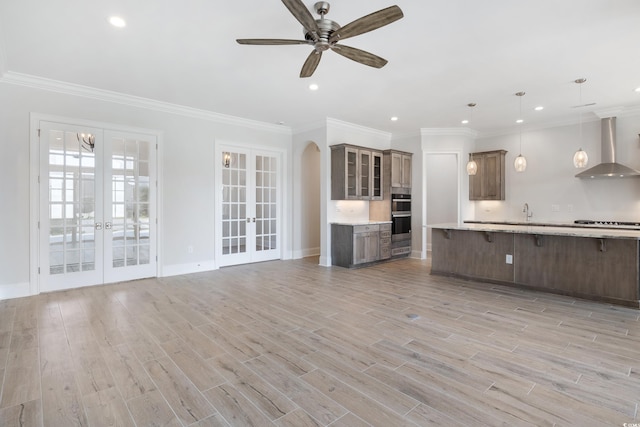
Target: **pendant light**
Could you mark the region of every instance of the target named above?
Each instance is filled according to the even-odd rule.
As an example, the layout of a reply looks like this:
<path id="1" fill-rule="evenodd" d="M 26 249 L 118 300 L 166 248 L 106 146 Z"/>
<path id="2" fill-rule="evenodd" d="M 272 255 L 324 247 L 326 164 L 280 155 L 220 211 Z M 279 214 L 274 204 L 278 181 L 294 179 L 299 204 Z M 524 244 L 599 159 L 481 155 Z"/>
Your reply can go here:
<path id="1" fill-rule="evenodd" d="M 586 152 L 581 148 L 574 153 L 573 159 L 573 163 L 575 168 L 586 168 L 588 164 L 588 156 Z M 573 81 L 579 85 L 579 102 L 578 107 L 582 107 L 582 84 L 586 82 L 586 78 L 580 78 Z M 580 111 L 579 118 L 579 140 L 581 146 L 583 139 L 582 132 L 582 111 Z"/>
<path id="2" fill-rule="evenodd" d="M 468 175 L 476 175 L 478 168 L 477 164 L 475 160 L 473 160 L 473 153 L 470 153 L 470 159 L 467 164 L 466 168 Z M 473 109 L 477 104 L 475 103 L 470 103 L 466 106 L 470 107 L 470 111 L 469 120 L 463 121 L 464 124 L 471 122 L 472 113 Z"/>
<path id="3" fill-rule="evenodd" d="M 522 116 L 522 97 L 526 92 L 522 91 L 514 94 L 519 97 L 520 101 L 519 102 L 520 107 L 519 108 L 519 117 L 517 121 L 520 125 L 519 139 L 520 143 L 520 154 L 516 158 L 514 162 L 514 167 L 517 172 L 523 172 L 526 170 L 527 164 L 526 158 L 521 154 L 522 150 L 522 125 L 523 121 Z"/>

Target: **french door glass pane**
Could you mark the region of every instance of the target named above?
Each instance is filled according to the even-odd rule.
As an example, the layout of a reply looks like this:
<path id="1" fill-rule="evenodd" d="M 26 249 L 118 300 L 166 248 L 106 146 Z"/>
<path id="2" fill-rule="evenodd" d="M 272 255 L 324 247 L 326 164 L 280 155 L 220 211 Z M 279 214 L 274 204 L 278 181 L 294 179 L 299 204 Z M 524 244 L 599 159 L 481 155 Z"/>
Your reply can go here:
<path id="1" fill-rule="evenodd" d="M 222 182 L 223 186 L 222 193 L 222 250 L 223 254 L 233 254 L 244 253 L 247 251 L 246 244 L 246 214 L 247 210 L 246 203 L 246 154 L 240 153 L 229 153 L 232 159 L 228 167 L 224 168 L 222 172 Z"/>
<path id="2" fill-rule="evenodd" d="M 111 204 L 112 230 L 112 246 L 113 268 L 146 264 L 150 264 L 149 239 L 149 195 L 150 189 L 149 164 L 151 145 L 148 141 L 142 140 L 118 138 L 114 137 L 111 142 L 112 146 L 111 162 L 112 174 L 111 180 L 112 196 Z"/>
<path id="3" fill-rule="evenodd" d="M 256 168 L 255 170 L 256 178 L 256 244 L 255 249 L 257 252 L 276 249 L 276 238 L 277 232 L 275 224 L 277 199 L 276 201 L 277 187 L 276 172 L 277 166 L 275 157 L 264 156 L 256 155 Z"/>
<path id="4" fill-rule="evenodd" d="M 93 152 L 81 145 L 76 133 L 54 130 L 49 132 L 48 172 L 49 238 L 49 274 L 61 274 L 93 270 L 95 269 L 95 241 L 94 226 L 95 204 L 95 158 Z"/>

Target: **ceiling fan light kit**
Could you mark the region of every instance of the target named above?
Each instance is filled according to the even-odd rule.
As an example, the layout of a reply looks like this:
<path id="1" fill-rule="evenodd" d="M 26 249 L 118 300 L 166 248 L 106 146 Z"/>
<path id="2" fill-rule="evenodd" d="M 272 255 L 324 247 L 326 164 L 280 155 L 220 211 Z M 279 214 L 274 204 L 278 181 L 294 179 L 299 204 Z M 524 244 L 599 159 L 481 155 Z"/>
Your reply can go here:
<path id="1" fill-rule="evenodd" d="M 301 78 L 310 77 L 315 72 L 324 51 L 331 50 L 349 59 L 374 68 L 381 68 L 387 64 L 387 60 L 371 53 L 338 43 L 339 41 L 371 31 L 387 25 L 403 17 L 403 13 L 399 7 L 394 5 L 362 17 L 342 27 L 334 21 L 324 18 L 330 9 L 330 4 L 326 2 L 317 2 L 314 6 L 316 13 L 320 15 L 320 19 L 314 19 L 310 12 L 300 0 L 281 0 L 295 18 L 301 23 L 304 29 L 304 40 L 274 39 L 237 39 L 238 44 L 257 45 L 286 45 L 305 44 L 310 45 L 314 48 L 305 61 L 300 73 Z"/>

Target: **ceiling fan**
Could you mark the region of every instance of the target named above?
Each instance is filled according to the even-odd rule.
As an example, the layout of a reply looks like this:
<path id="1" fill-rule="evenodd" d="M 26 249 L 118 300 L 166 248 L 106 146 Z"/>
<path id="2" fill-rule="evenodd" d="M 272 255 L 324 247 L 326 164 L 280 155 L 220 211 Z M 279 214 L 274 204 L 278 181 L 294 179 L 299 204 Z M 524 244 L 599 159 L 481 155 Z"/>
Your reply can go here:
<path id="1" fill-rule="evenodd" d="M 364 16 L 342 27 L 334 21 L 324 18 L 330 7 L 330 3 L 322 1 L 315 3 L 314 8 L 321 18 L 315 20 L 301 0 L 281 0 L 292 14 L 302 25 L 304 29 L 304 40 L 276 39 L 237 39 L 238 44 L 257 45 L 283 45 L 306 44 L 315 48 L 307 58 L 300 73 L 301 78 L 310 77 L 316 69 L 320 61 L 323 52 L 330 49 L 339 54 L 354 61 L 376 68 L 382 68 L 388 61 L 374 54 L 338 43 L 341 40 L 359 35 L 379 28 L 389 24 L 403 17 L 401 9 L 395 5 Z"/>

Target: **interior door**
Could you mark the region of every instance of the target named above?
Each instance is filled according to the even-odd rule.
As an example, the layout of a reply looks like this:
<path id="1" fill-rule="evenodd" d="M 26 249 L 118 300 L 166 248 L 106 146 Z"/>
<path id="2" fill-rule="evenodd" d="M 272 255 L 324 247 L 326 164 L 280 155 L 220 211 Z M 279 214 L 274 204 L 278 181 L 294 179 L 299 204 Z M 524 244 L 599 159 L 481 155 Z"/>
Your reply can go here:
<path id="1" fill-rule="evenodd" d="M 222 165 L 217 176 L 221 193 L 217 203 L 220 218 L 216 223 L 217 246 L 216 253 L 219 265 L 223 266 L 277 259 L 281 258 L 280 241 L 280 155 L 276 153 L 247 149 L 221 147 L 220 157 Z"/>
<path id="2" fill-rule="evenodd" d="M 101 159 L 103 147 L 102 132 L 98 129 L 45 122 L 41 122 L 40 127 L 40 283 L 40 291 L 48 291 L 102 283 L 103 253 L 102 213 L 103 209 L 103 164 L 95 159 Z M 82 141 L 83 133 L 88 141 L 89 135 L 93 135 L 94 149 Z"/>
<path id="3" fill-rule="evenodd" d="M 40 204 L 39 239 L 40 291 L 49 291 L 156 276 L 155 176 L 156 172 L 155 136 L 116 132 L 88 127 L 41 121 L 40 126 Z"/>
<path id="4" fill-rule="evenodd" d="M 104 131 L 105 145 L 105 178 L 104 223 L 104 283 L 156 276 L 156 191 L 155 181 L 156 171 L 155 152 L 155 141 L 148 135 L 108 131 Z"/>

